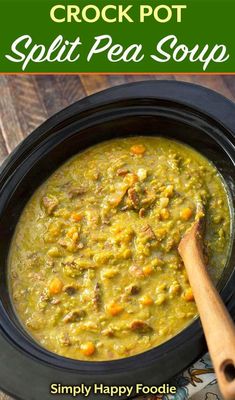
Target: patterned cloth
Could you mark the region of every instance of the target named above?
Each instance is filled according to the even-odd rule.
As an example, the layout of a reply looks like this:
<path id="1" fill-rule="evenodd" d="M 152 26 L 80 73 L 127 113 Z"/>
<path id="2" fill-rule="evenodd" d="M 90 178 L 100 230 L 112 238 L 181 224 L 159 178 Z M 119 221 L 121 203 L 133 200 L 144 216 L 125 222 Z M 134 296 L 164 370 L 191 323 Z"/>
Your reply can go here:
<path id="1" fill-rule="evenodd" d="M 187 370 L 183 373 L 177 376 L 171 383 L 173 385 L 177 387 L 177 393 L 173 395 L 164 395 L 150 396 L 138 398 L 138 400 L 189 400 L 223 400 L 218 388 L 217 382 L 215 376 L 211 361 L 207 353 L 205 356 L 193 365 Z"/>

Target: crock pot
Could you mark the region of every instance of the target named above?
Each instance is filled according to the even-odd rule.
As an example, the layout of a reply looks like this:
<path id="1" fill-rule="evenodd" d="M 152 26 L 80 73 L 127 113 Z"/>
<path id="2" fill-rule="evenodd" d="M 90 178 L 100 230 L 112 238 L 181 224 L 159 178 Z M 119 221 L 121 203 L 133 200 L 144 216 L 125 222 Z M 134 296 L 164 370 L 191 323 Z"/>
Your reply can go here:
<path id="1" fill-rule="evenodd" d="M 0 170 L 0 388 L 18 399 L 48 400 L 56 397 L 50 391 L 50 384 L 72 385 L 102 383 L 106 385 L 129 385 L 140 383 L 147 385 L 156 385 L 169 382 L 171 378 L 199 358 L 207 350 L 199 317 L 185 329 L 166 343 L 136 356 L 113 361 L 97 362 L 76 361 L 55 355 L 42 348 L 28 335 L 19 322 L 12 307 L 8 291 L 7 276 L 7 259 L 10 243 L 16 224 L 24 206 L 34 191 L 57 167 L 74 154 L 98 142 L 116 137 L 139 135 L 160 135 L 179 140 L 192 146 L 214 163 L 226 181 L 231 196 L 232 220 L 234 219 L 235 188 L 234 184 L 235 168 L 235 105 L 217 93 L 200 86 L 174 81 L 147 81 L 112 88 L 85 98 L 60 112 L 48 120 L 24 140 L 11 154 L 3 164 Z M 234 221 L 232 221 L 231 245 L 227 264 L 222 277 L 218 284 L 218 289 L 230 313 L 235 319 L 235 268 Z M 104 395 L 89 395 L 91 399 L 103 399 Z M 57 395 L 56 399 L 62 399 L 65 395 Z"/>

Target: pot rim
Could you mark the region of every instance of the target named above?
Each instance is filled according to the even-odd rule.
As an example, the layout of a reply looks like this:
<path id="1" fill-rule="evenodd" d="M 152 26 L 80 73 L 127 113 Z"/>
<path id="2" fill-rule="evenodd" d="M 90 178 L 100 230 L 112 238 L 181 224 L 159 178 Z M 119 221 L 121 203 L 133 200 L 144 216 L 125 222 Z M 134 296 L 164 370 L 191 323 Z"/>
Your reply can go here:
<path id="1" fill-rule="evenodd" d="M 129 100 L 158 99 L 177 103 L 191 108 L 211 118 L 220 124 L 230 134 L 233 139 L 235 138 L 235 117 L 232 117 L 224 123 L 220 121 L 221 117 L 221 106 L 219 109 L 219 117 L 212 114 L 213 109 L 205 110 L 205 103 L 202 110 L 202 90 L 209 97 L 216 98 L 216 113 L 218 110 L 218 101 L 223 104 L 223 108 L 233 109 L 232 115 L 234 115 L 234 104 L 225 98 L 210 90 L 200 86 L 182 82 L 168 81 L 143 81 L 119 86 L 105 90 L 83 99 L 66 108 L 50 118 L 20 143 L 3 164 L 0 170 L 0 189 L 1 187 L 1 181 L 4 182 L 11 176 L 15 163 L 20 161 L 24 154 L 33 149 L 36 143 L 41 141 L 45 133 L 48 135 L 56 131 L 60 125 L 79 114 L 81 119 L 84 115 L 91 113 L 97 107 L 103 107 L 110 104 L 112 98 L 112 104 Z M 199 318 L 196 318 L 190 325 L 166 342 L 156 347 L 136 355 L 129 357 L 115 360 L 105 361 L 84 361 L 69 359 L 50 352 L 44 349 L 39 345 L 29 336 L 24 336 L 29 338 L 29 348 L 34 350 L 33 353 L 28 350 L 28 355 L 35 358 L 43 363 L 49 364 L 59 368 L 80 371 L 91 374 L 96 373 L 107 374 L 117 373 L 128 368 L 143 368 L 146 364 L 150 364 L 161 357 L 167 357 L 176 347 L 180 348 L 195 335 L 203 336 Z M 5 314 L 4 326 L 12 329 L 10 319 Z M 196 104 L 191 101 L 191 92 L 196 92 Z M 9 342 L 12 340 L 7 333 L 7 329 L 3 328 L 3 333 Z M 185 93 L 179 99 L 179 86 L 184 89 Z M 228 144 L 234 148 L 232 141 L 227 138 Z M 0 302 L 1 315 L 3 312 L 3 306 Z M 19 342 L 15 342 L 14 345 L 19 347 Z M 182 331 L 185 335 L 182 339 Z M 138 91 L 143 89 L 144 93 Z M 224 291 L 228 285 L 225 285 Z M 20 347 L 21 351 L 25 351 Z"/>

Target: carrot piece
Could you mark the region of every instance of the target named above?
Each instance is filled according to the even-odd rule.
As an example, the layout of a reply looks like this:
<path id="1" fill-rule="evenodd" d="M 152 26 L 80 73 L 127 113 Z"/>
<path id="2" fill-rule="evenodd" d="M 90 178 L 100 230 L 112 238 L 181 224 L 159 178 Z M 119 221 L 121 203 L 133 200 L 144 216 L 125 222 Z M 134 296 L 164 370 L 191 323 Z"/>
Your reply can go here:
<path id="1" fill-rule="evenodd" d="M 81 344 L 81 348 L 80 346 L 81 351 L 85 356 L 89 356 L 93 355 L 96 349 L 94 344 L 92 343 L 94 342 L 88 342 Z"/>
<path id="2" fill-rule="evenodd" d="M 193 301 L 194 299 L 193 293 L 191 288 L 189 288 L 189 290 L 188 288 L 184 294 L 184 299 L 188 302 Z"/>
<path id="3" fill-rule="evenodd" d="M 74 212 L 72 212 L 71 217 L 74 221 L 78 222 L 82 220 L 83 216 L 81 214 Z"/>
<path id="4" fill-rule="evenodd" d="M 133 145 L 130 149 L 131 153 L 137 155 L 142 155 L 144 154 L 146 150 L 145 146 L 141 144 L 136 144 L 138 145 Z"/>
<path id="5" fill-rule="evenodd" d="M 147 306 L 152 305 L 154 301 L 153 301 L 152 297 L 149 296 L 149 295 L 145 295 L 140 298 L 140 303 L 143 305 Z"/>
<path id="6" fill-rule="evenodd" d="M 62 281 L 57 277 L 53 278 L 49 285 L 49 293 L 52 295 L 60 293 L 62 291 L 63 285 Z"/>
<path id="7" fill-rule="evenodd" d="M 111 314 L 113 316 L 115 316 L 119 314 L 123 311 L 123 307 L 121 305 L 114 303 L 110 303 L 112 304 L 108 305 L 107 309 L 110 315 Z"/>
<path id="8" fill-rule="evenodd" d="M 152 274 L 154 270 L 154 269 L 151 265 L 147 265 L 143 267 L 143 272 L 145 276 L 148 276 Z"/>
<path id="9" fill-rule="evenodd" d="M 193 213 L 193 210 L 192 209 L 187 207 L 188 208 L 183 209 L 181 212 L 181 218 L 186 221 L 190 219 Z"/>

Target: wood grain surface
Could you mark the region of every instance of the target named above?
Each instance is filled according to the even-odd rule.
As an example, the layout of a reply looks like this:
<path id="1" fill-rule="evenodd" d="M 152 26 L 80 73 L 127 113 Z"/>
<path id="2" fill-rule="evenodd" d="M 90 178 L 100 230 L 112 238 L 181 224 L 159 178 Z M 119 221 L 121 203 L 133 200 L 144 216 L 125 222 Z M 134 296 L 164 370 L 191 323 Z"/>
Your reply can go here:
<path id="1" fill-rule="evenodd" d="M 38 126 L 48 118 L 65 107 L 80 99 L 103 89 L 125 83 L 137 81 L 156 79 L 157 80 L 163 79 L 178 80 L 197 83 L 215 90 L 232 100 L 235 101 L 235 76 L 229 75 L 166 75 L 74 75 L 69 75 L 65 76 L 61 75 L 0 75 L 0 164 L 22 139 L 33 131 Z M 11 400 L 9 397 L 0 392 L 0 400 Z M 1 385 L 1 370 L 0 372 L 0 387 Z"/>

